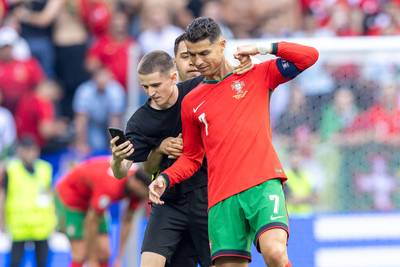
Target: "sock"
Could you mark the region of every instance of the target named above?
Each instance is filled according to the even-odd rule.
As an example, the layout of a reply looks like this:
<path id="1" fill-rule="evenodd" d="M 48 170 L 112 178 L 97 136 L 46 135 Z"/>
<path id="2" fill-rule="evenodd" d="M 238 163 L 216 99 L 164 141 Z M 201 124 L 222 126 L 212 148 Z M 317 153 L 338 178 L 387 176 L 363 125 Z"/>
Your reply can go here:
<path id="1" fill-rule="evenodd" d="M 83 263 L 71 262 L 70 267 L 83 267 Z"/>
<path id="2" fill-rule="evenodd" d="M 289 261 L 285 266 L 286 267 L 292 267 L 292 265 Z"/>

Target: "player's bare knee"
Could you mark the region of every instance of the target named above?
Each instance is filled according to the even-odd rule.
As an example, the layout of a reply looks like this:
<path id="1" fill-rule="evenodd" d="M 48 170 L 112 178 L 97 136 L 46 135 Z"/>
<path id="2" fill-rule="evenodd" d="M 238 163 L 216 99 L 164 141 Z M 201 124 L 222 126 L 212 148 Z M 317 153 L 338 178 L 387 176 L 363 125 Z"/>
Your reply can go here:
<path id="1" fill-rule="evenodd" d="M 278 244 L 273 245 L 263 249 L 261 251 L 264 257 L 268 263 L 268 265 L 275 266 L 280 266 L 287 261 L 287 253 L 286 246 L 282 246 L 284 245 L 278 243 Z"/>

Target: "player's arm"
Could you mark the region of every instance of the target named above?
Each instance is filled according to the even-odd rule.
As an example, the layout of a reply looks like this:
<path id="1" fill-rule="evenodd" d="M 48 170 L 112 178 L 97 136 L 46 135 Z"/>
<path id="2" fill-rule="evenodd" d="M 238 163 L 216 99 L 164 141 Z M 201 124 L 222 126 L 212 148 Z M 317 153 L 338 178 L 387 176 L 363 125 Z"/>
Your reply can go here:
<path id="1" fill-rule="evenodd" d="M 128 207 L 127 207 L 122 217 L 120 231 L 119 246 L 118 250 L 114 264 L 114 266 L 122 266 L 122 259 L 124 255 L 125 250 L 127 241 L 128 240 L 130 231 L 132 227 L 132 223 L 133 217 L 134 212 Z"/>
<path id="2" fill-rule="evenodd" d="M 144 168 L 147 173 L 154 173 L 158 171 L 161 160 L 164 154 L 169 157 L 167 158 L 174 159 L 178 158 L 182 154 L 183 146 L 182 134 L 180 134 L 176 137 L 168 137 L 163 140 L 159 146 L 151 151 L 149 155 L 148 159 L 144 164 Z"/>
<path id="3" fill-rule="evenodd" d="M 17 17 L 22 21 L 38 27 L 48 27 L 57 17 L 60 11 L 63 7 L 65 3 L 65 0 L 49 0 L 43 10 L 39 12 L 36 12 L 28 10 L 24 7 L 21 7 L 16 10 Z"/>
<path id="4" fill-rule="evenodd" d="M 278 57 L 277 59 L 263 63 L 265 67 L 265 71 L 270 79 L 271 87 L 274 88 L 280 84 L 294 78 L 302 72 L 313 65 L 318 60 L 319 54 L 315 48 L 308 46 L 287 42 L 279 42 L 277 43 L 258 45 L 246 45 L 238 47 L 234 55 L 239 60 L 243 57 L 261 54 L 261 55 L 272 54 Z"/>
<path id="5" fill-rule="evenodd" d="M 85 246 L 87 253 L 88 259 L 95 259 L 96 257 L 96 246 L 97 248 L 96 242 L 98 230 L 99 225 L 100 217 L 93 208 L 89 208 L 89 209 L 86 214 L 84 222 L 84 227 L 83 231 L 84 235 Z"/>
<path id="6" fill-rule="evenodd" d="M 183 144 L 183 153 L 173 165 L 161 173 L 152 183 L 149 187 L 149 197 L 152 202 L 156 204 L 162 204 L 164 203 L 159 199 L 167 187 L 172 186 L 189 178 L 200 168 L 204 157 L 204 153 L 201 136 L 201 129 L 194 116 L 186 97 L 183 99 L 181 111 Z"/>

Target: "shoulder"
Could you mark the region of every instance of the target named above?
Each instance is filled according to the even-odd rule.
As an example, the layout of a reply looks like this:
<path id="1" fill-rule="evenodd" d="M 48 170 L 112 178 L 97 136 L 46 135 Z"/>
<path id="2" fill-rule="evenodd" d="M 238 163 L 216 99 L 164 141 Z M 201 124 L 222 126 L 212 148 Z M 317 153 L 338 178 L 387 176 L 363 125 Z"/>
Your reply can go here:
<path id="1" fill-rule="evenodd" d="M 187 90 L 191 90 L 193 89 L 200 84 L 203 80 L 204 79 L 203 76 L 199 76 L 179 83 L 177 84 L 178 88 L 186 89 Z"/>
<path id="2" fill-rule="evenodd" d="M 148 104 L 145 104 L 135 111 L 129 119 L 127 123 L 127 128 L 132 127 L 149 118 L 150 116 L 149 109 L 146 105 Z"/>

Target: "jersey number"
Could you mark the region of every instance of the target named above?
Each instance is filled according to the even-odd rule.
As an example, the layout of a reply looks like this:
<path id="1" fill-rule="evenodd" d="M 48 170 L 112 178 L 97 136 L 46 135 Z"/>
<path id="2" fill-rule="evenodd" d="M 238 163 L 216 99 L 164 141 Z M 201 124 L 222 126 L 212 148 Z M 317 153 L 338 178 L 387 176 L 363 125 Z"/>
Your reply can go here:
<path id="1" fill-rule="evenodd" d="M 277 214 L 278 213 L 279 203 L 279 196 L 277 195 L 269 195 L 269 199 L 272 201 L 274 201 L 274 211 L 273 209 L 274 214 Z"/>
<path id="2" fill-rule="evenodd" d="M 201 113 L 198 117 L 199 121 L 205 125 L 205 133 L 207 137 L 208 135 L 208 124 L 206 119 L 206 115 L 205 113 Z"/>

